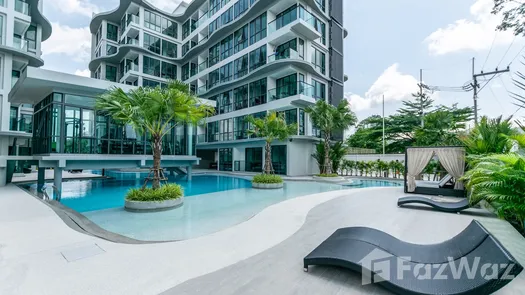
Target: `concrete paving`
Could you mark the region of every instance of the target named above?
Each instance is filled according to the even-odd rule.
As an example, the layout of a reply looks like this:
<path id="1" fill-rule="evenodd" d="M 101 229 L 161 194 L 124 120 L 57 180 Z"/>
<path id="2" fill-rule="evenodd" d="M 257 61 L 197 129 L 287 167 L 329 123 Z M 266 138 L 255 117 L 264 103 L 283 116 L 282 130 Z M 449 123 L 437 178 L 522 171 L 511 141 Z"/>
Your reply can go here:
<path id="1" fill-rule="evenodd" d="M 320 294 L 367 294 L 384 292 L 374 287 L 361 288 L 359 278 L 346 272 L 322 268 L 306 273 L 302 273 L 302 258 L 338 227 L 356 225 L 375 227 L 409 242 L 432 243 L 447 239 L 461 231 L 474 217 L 481 220 L 521 262 L 525 265 L 525 240 L 507 223 L 492 217 L 465 214 L 458 215 L 399 208 L 394 204 L 403 191 L 399 188 L 376 188 L 329 192 L 292 199 L 269 207 L 246 222 L 213 234 L 194 239 L 179 242 L 139 245 L 116 244 L 72 230 L 45 204 L 12 185 L 0 189 L 0 294 L 157 294 L 166 291 L 170 294 L 295 294 L 303 293 Z M 498 294 L 523 294 L 524 273 Z M 303 285 L 312 287 L 312 291 L 307 291 Z"/>

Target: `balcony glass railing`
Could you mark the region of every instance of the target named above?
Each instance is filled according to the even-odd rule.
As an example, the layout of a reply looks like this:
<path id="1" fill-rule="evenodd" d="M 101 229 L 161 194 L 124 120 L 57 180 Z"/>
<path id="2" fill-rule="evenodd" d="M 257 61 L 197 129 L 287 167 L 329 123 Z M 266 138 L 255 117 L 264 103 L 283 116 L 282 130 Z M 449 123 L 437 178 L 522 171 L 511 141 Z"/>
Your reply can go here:
<path id="1" fill-rule="evenodd" d="M 123 44 L 134 45 L 139 46 L 139 41 L 138 39 L 126 38 L 127 39 L 120 40 L 119 44 Z"/>
<path id="2" fill-rule="evenodd" d="M 268 100 L 269 102 L 289 97 L 297 95 L 303 95 L 314 98 L 314 87 L 311 85 L 304 82 L 298 82 L 296 83 L 292 83 L 284 85 L 283 86 L 268 90 Z"/>
<path id="3" fill-rule="evenodd" d="M 15 11 L 19 12 L 26 15 L 30 15 L 30 11 L 29 13 L 30 8 L 29 4 L 23 1 L 19 0 L 15 0 Z"/>
<path id="4" fill-rule="evenodd" d="M 268 63 L 279 60 L 288 59 L 300 59 L 298 52 L 290 48 L 280 52 L 276 52 L 272 55 L 268 56 Z"/>
<path id="5" fill-rule="evenodd" d="M 295 21 L 299 18 L 308 24 L 313 28 L 317 30 L 316 27 L 316 17 L 302 7 L 296 7 L 289 11 L 284 15 L 277 18 L 268 24 L 268 34 L 270 34 Z"/>
<path id="6" fill-rule="evenodd" d="M 204 134 L 199 134 L 201 135 L 197 135 L 197 143 L 206 143 L 206 135 Z"/>
<path id="7" fill-rule="evenodd" d="M 22 51 L 28 51 L 29 46 L 28 45 L 28 40 L 25 40 L 19 37 L 15 37 L 17 36 L 13 37 L 13 47 Z"/>
<path id="8" fill-rule="evenodd" d="M 198 67 L 198 71 L 199 73 L 203 71 L 208 68 L 208 60 L 206 57 L 206 60 L 204 62 L 200 63 Z"/>
<path id="9" fill-rule="evenodd" d="M 127 63 L 125 69 L 125 73 L 129 73 L 127 72 L 132 71 L 138 72 L 139 68 L 138 70 L 138 65 L 134 63 Z"/>
<path id="10" fill-rule="evenodd" d="M 197 90 L 197 95 L 200 95 L 206 92 L 207 90 L 207 85 L 204 85 L 200 87 Z"/>
<path id="11" fill-rule="evenodd" d="M 195 31 L 198 28 L 205 22 L 208 20 L 208 12 L 206 12 L 196 21 L 191 25 L 191 32 Z"/>
<path id="12" fill-rule="evenodd" d="M 128 14 L 127 21 L 126 27 L 127 25 L 128 27 L 130 23 L 140 24 L 139 16 L 137 15 L 132 14 Z"/>

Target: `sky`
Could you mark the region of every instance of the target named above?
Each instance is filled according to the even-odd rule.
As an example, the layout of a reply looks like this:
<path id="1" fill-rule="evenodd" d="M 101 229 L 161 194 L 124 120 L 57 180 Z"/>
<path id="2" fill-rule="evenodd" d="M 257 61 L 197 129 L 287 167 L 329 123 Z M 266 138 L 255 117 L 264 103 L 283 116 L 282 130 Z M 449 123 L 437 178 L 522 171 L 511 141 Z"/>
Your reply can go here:
<path id="1" fill-rule="evenodd" d="M 494 0 L 344 0 L 344 27 L 350 32 L 344 43 L 344 69 L 349 78 L 345 85 L 345 96 L 361 121 L 369 116 L 382 113 L 382 97 L 385 96 L 385 115 L 393 114 L 401 105 L 402 100 L 411 99 L 411 93 L 417 92 L 420 69 L 423 69 L 423 82 L 428 86 L 460 87 L 472 81 L 472 58 L 475 58 L 475 72 L 492 71 L 497 67 L 503 69 L 510 65 L 510 72 L 493 78 L 479 94 L 479 114 L 491 117 L 513 115 L 517 118 L 525 117 L 525 110 L 516 107 L 508 92 L 519 92 L 512 81 L 517 72 L 524 70 L 525 38 L 515 36 L 510 32 L 498 32 L 494 29 L 501 22 L 501 17 L 490 14 Z M 53 34 L 42 46 L 45 68 L 89 77 L 88 65 L 90 58 L 91 35 L 88 28 L 93 13 L 111 10 L 118 6 L 119 0 L 44 0 L 44 15 L 52 22 Z M 472 92 L 435 91 L 431 94 L 437 104 L 450 106 L 456 103 L 460 106 L 473 106 Z M 181 0 L 150 0 L 158 7 L 171 12 Z M 482 77 L 479 82 L 484 85 L 487 81 Z"/>

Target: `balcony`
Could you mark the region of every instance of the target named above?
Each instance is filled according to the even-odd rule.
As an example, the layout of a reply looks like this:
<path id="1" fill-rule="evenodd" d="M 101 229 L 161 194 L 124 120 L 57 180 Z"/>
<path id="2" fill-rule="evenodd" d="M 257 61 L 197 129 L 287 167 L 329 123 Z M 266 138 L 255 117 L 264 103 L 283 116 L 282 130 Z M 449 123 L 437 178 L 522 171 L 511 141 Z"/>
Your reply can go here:
<path id="1" fill-rule="evenodd" d="M 291 59 L 302 59 L 299 55 L 297 51 L 296 51 L 292 49 L 288 48 L 285 50 L 280 52 L 276 52 L 275 54 L 268 56 L 268 63 L 269 63 L 280 60 Z"/>
<path id="2" fill-rule="evenodd" d="M 27 3 L 23 1 L 19 0 L 15 0 L 15 11 L 19 12 L 26 15 L 30 15 L 30 5 Z"/>
<path id="3" fill-rule="evenodd" d="M 19 37 L 14 36 L 13 39 L 13 47 L 19 50 L 27 52 L 29 48 L 29 41 L 27 40 L 25 40 Z"/>
<path id="4" fill-rule="evenodd" d="M 200 87 L 197 90 L 197 95 L 201 95 L 205 93 L 206 93 L 207 89 L 207 85 L 204 85 Z"/>
<path id="5" fill-rule="evenodd" d="M 313 85 L 308 84 L 304 82 L 296 82 L 298 83 L 293 83 L 285 85 L 272 89 L 268 90 L 268 102 L 270 102 L 298 95 L 305 96 L 317 100 L 314 96 L 315 92 Z"/>
<path id="6" fill-rule="evenodd" d="M 317 27 L 318 19 L 302 7 L 298 7 L 287 13 L 285 17 L 279 17 L 268 24 L 268 43 L 275 45 L 280 44 L 294 37 L 298 34 L 303 36 L 309 40 L 315 40 L 321 38 L 322 35 Z"/>
<path id="7" fill-rule="evenodd" d="M 126 38 L 121 40 L 120 40 L 119 44 L 124 45 L 132 45 L 139 46 L 139 42 L 140 43 L 138 39 Z"/>
<path id="8" fill-rule="evenodd" d="M 206 58 L 206 60 L 198 65 L 198 71 L 199 73 L 207 69 L 208 67 L 208 58 Z"/>
<path id="9" fill-rule="evenodd" d="M 121 38 L 125 38 L 136 39 L 140 32 L 139 26 L 140 24 L 140 19 L 138 15 L 131 14 L 127 14 L 126 18 L 127 18 L 126 22 L 126 26 L 123 28 L 121 28 Z"/>
<path id="10" fill-rule="evenodd" d="M 208 12 L 205 12 L 200 18 L 191 25 L 191 32 L 193 32 L 197 29 L 204 23 L 208 20 Z"/>

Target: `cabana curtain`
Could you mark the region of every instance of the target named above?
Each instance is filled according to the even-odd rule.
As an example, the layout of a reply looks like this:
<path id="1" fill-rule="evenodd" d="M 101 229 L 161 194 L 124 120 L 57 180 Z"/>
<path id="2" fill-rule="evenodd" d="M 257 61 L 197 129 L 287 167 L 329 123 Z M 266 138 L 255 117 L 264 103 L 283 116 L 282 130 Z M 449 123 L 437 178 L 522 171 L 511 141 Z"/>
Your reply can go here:
<path id="1" fill-rule="evenodd" d="M 408 192 L 414 192 L 416 188 L 416 178 L 424 169 L 433 157 L 434 153 L 434 149 L 422 148 L 411 148 L 407 150 L 407 156 L 409 160 L 407 162 L 407 180 Z"/>
<path id="2" fill-rule="evenodd" d="M 447 172 L 454 177 L 456 181 L 455 185 L 455 189 L 462 190 L 464 187 L 463 183 L 459 180 L 464 174 L 465 166 L 465 149 L 460 147 L 438 147 L 434 148 L 411 148 L 407 149 L 407 192 L 414 192 L 416 188 L 416 177 L 423 171 L 434 155 L 439 157 L 440 162 Z"/>

